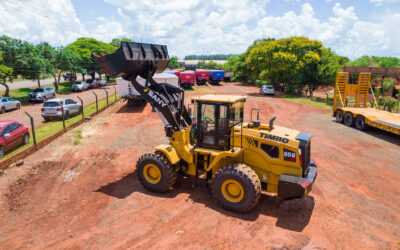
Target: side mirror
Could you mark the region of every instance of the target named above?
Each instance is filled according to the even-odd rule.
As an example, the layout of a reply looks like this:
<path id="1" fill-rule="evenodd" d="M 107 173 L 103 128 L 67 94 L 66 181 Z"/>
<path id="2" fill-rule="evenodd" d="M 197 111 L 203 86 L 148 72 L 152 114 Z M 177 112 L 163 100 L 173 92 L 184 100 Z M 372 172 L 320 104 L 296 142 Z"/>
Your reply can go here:
<path id="1" fill-rule="evenodd" d="M 273 128 L 273 124 L 276 118 L 275 114 L 273 117 L 272 116 L 269 122 L 269 130 L 270 132 Z"/>

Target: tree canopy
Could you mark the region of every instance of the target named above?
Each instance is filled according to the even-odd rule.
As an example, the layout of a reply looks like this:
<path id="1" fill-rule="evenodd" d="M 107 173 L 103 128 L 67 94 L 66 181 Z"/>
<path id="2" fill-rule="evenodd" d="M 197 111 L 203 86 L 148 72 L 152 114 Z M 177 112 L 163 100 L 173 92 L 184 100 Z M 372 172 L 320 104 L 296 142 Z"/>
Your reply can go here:
<path id="1" fill-rule="evenodd" d="M 122 41 L 127 42 L 134 42 L 134 41 L 128 38 L 120 38 L 122 39 L 117 38 L 113 38 L 111 42 L 109 44 L 113 46 L 119 48 L 120 46 L 120 44 Z"/>
<path id="2" fill-rule="evenodd" d="M 78 54 L 81 58 L 80 67 L 84 69 L 89 72 L 96 72 L 100 73 L 104 72 L 103 70 L 97 62 L 97 61 L 92 58 L 92 53 L 101 54 L 107 54 L 112 53 L 118 48 L 110 44 L 97 40 L 93 38 L 78 38 L 75 42 L 67 46 L 66 48 L 71 50 Z M 85 72 L 80 72 L 83 73 Z"/>
<path id="3" fill-rule="evenodd" d="M 310 96 L 315 88 L 322 85 L 334 84 L 334 76 L 346 59 L 337 55 L 329 49 L 324 48 L 322 42 L 315 40 L 311 40 L 305 37 L 289 37 L 291 38 L 278 39 L 268 38 L 256 40 L 248 48 L 246 52 L 238 56 L 231 56 L 223 66 L 224 70 L 235 72 L 235 78 L 239 80 L 265 84 L 268 83 L 280 88 L 287 92 L 294 93 L 300 93 L 306 86 L 310 91 Z"/>

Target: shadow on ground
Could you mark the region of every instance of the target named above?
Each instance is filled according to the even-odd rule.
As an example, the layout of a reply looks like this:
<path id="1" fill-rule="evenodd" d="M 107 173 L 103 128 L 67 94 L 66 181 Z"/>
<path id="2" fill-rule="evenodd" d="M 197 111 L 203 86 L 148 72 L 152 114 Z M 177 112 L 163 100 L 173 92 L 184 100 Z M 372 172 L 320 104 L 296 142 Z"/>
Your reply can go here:
<path id="1" fill-rule="evenodd" d="M 126 102 L 117 112 L 118 113 L 142 113 L 145 107 L 146 107 L 146 103 L 130 103 Z"/>
<path id="2" fill-rule="evenodd" d="M 400 146 L 400 135 L 398 135 L 379 129 L 372 127 L 370 127 L 364 131 L 360 131 L 358 132 L 364 133 L 377 138 L 396 145 L 399 146 Z M 347 126 L 338 122 L 334 119 L 331 120 L 339 125 L 344 126 L 346 127 Z M 354 127 L 352 127 L 348 129 L 353 129 L 357 131 L 358 130 Z"/>
<path id="3" fill-rule="evenodd" d="M 292 231 L 301 232 L 308 225 L 315 206 L 314 198 L 310 196 L 300 199 L 296 199 L 284 201 L 276 197 L 262 193 L 259 204 L 254 209 L 247 213 L 243 214 L 239 214 L 225 210 L 218 203 L 211 194 L 210 190 L 203 185 L 194 188 L 194 179 L 183 177 L 179 178 L 173 189 L 169 192 L 161 194 L 150 192 L 143 188 L 139 181 L 135 172 L 125 176 L 121 179 L 106 185 L 94 191 L 99 192 L 120 199 L 124 199 L 136 191 L 147 195 L 166 198 L 174 198 L 181 193 L 187 193 L 194 202 L 201 203 L 210 208 L 222 214 L 239 219 L 249 221 L 256 221 L 260 215 L 264 215 L 277 218 L 276 226 Z"/>

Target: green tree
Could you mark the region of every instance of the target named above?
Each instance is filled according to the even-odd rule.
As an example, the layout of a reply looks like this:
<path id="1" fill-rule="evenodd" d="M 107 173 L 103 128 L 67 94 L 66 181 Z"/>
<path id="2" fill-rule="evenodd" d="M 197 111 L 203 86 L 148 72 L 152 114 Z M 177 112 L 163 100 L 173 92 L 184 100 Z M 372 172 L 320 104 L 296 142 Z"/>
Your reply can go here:
<path id="1" fill-rule="evenodd" d="M 224 63 L 222 67 L 224 71 L 233 71 L 235 66 L 239 61 L 239 56 L 237 55 L 233 55 L 229 57 L 226 63 Z"/>
<path id="2" fill-rule="evenodd" d="M 255 41 L 249 50 L 245 61 L 249 64 L 252 74 L 258 79 L 270 81 L 275 86 L 282 84 L 284 89 L 290 92 L 295 92 L 296 89 L 301 90 L 304 85 L 304 81 L 314 81 L 313 72 L 315 72 L 317 68 L 322 48 L 322 44 L 320 41 L 310 40 L 305 37 L 292 37 L 278 40 L 270 39 L 264 39 Z"/>
<path id="3" fill-rule="evenodd" d="M 0 50 L 0 84 L 4 86 L 6 89 L 4 96 L 8 97 L 9 95 L 9 87 L 7 83 L 7 79 L 11 77 L 12 77 L 13 73 L 13 69 L 2 64 L 3 60 L 2 52 Z"/>
<path id="4" fill-rule="evenodd" d="M 120 38 L 122 39 L 117 38 L 113 38 L 111 42 L 109 44 L 113 46 L 119 48 L 120 46 L 120 44 L 122 41 L 127 42 L 134 42 L 134 41 L 128 38 Z"/>
<path id="5" fill-rule="evenodd" d="M 312 93 L 315 88 L 319 86 L 323 86 L 334 85 L 336 77 L 336 73 L 340 71 L 342 67 L 345 60 L 344 58 L 337 55 L 329 48 L 323 48 L 321 54 L 320 60 L 318 64 L 317 70 L 317 74 L 315 76 L 315 81 L 313 86 L 309 86 L 310 91 L 309 92 L 311 98 L 313 93 Z"/>
<path id="6" fill-rule="evenodd" d="M 348 66 L 365 67 L 378 67 L 379 65 L 379 64 L 374 58 L 367 56 L 363 56 L 355 60 L 351 61 L 350 61 L 345 65 Z"/>
<path id="7" fill-rule="evenodd" d="M 169 69 L 175 69 L 179 68 L 178 58 L 174 56 L 173 55 L 170 59 L 168 66 Z"/>
<path id="8" fill-rule="evenodd" d="M 22 61 L 28 56 L 25 51 L 25 49 L 32 45 L 26 42 L 21 40 L 8 37 L 4 35 L 0 37 L 0 51 L 2 52 L 3 62 L 5 66 L 13 68 L 13 75 L 9 78 L 11 82 L 13 79 L 22 74 L 23 69 L 22 65 Z"/>
<path id="9" fill-rule="evenodd" d="M 206 65 L 206 68 L 209 69 L 217 69 L 219 68 L 219 64 L 217 64 L 217 63 L 213 61 L 209 61 Z"/>
<path id="10" fill-rule="evenodd" d="M 377 57 L 373 56 L 372 59 L 378 62 L 379 66 L 382 67 L 399 67 L 400 65 L 400 60 L 396 57 Z"/>
<path id="11" fill-rule="evenodd" d="M 85 71 L 80 66 L 81 59 L 79 55 L 73 51 L 69 49 L 62 47 L 54 49 L 52 56 L 51 65 L 47 69 L 48 73 L 53 76 L 54 80 L 54 87 L 58 92 L 62 72 L 69 71 L 73 73 L 75 76 L 78 71 L 80 73 Z"/>
<path id="12" fill-rule="evenodd" d="M 16 58 L 20 62 L 21 68 L 21 74 L 24 78 L 33 80 L 37 80 L 38 86 L 41 87 L 40 80 L 45 74 L 49 63 L 48 59 L 44 57 L 44 53 L 45 53 L 41 44 L 34 46 L 30 44 L 24 44 L 21 48 L 21 55 Z"/>
<path id="13" fill-rule="evenodd" d="M 75 42 L 65 47 L 73 51 L 79 55 L 81 59 L 80 65 L 82 69 L 84 69 L 88 72 L 96 72 L 100 75 L 104 72 L 102 68 L 97 61 L 92 58 L 92 53 L 98 54 L 107 54 L 112 53 L 118 48 L 114 46 L 97 40 L 93 38 L 78 38 Z M 81 72 L 83 77 L 85 72 Z M 92 78 L 94 78 L 94 74 L 92 74 Z"/>
<path id="14" fill-rule="evenodd" d="M 206 69 L 207 66 L 205 60 L 200 60 L 199 62 L 198 60 L 197 67 L 197 68 L 204 69 Z"/>

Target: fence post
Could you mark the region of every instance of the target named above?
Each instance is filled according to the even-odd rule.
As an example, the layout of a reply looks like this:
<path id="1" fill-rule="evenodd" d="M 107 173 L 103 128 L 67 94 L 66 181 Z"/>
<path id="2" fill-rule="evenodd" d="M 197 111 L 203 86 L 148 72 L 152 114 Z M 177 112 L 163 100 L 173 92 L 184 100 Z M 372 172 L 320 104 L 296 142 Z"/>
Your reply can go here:
<path id="1" fill-rule="evenodd" d="M 108 91 L 105 89 L 103 89 L 106 93 L 107 106 L 108 108 Z"/>
<path id="2" fill-rule="evenodd" d="M 36 137 L 35 133 L 34 124 L 33 118 L 30 114 L 25 111 L 26 114 L 30 119 L 32 131 L 33 140 L 35 149 L 37 149 Z"/>
<path id="3" fill-rule="evenodd" d="M 116 93 L 116 89 L 113 85 L 112 87 L 114 88 L 114 95 L 115 99 L 114 102 L 116 102 L 117 98 Z"/>
<path id="4" fill-rule="evenodd" d="M 81 104 L 82 112 L 81 111 L 82 119 L 84 119 L 84 107 L 83 100 L 78 96 L 76 97 L 80 100 Z"/>
<path id="5" fill-rule="evenodd" d="M 96 93 L 95 92 L 91 92 L 95 95 L 96 101 L 96 113 L 98 113 L 98 97 Z"/>
<path id="6" fill-rule="evenodd" d="M 62 108 L 62 113 L 63 127 L 64 131 L 66 132 L 65 122 L 64 109 L 62 104 L 60 102 L 61 110 Z"/>

